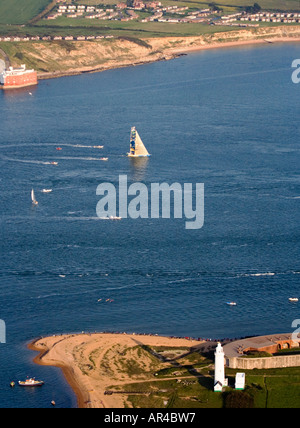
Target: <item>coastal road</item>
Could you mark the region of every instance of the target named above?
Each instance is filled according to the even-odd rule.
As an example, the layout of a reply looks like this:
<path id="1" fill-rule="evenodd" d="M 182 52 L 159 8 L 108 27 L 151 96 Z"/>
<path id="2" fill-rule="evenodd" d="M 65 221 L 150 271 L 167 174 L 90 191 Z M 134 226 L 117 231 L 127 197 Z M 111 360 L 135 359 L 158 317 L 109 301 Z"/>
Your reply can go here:
<path id="1" fill-rule="evenodd" d="M 5 51 L 0 48 L 0 56 L 2 56 L 5 62 L 6 68 L 10 67 L 11 65 L 10 60 L 8 56 Z"/>

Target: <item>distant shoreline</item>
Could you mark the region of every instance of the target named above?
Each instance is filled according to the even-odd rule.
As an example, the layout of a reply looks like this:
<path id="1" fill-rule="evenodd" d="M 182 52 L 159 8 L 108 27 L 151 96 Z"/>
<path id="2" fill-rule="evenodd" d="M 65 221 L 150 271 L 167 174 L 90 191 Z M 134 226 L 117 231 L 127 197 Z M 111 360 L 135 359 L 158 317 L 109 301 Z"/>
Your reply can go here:
<path id="1" fill-rule="evenodd" d="M 38 73 L 38 79 L 43 80 L 78 75 L 96 73 L 116 69 L 131 67 L 148 64 L 160 61 L 172 60 L 192 52 L 199 52 L 204 50 L 221 49 L 259 45 L 277 44 L 286 43 L 300 43 L 300 35 L 296 37 L 273 37 L 266 34 L 266 38 L 250 38 L 246 40 L 240 40 L 206 43 L 195 44 L 184 46 L 180 46 L 173 48 L 166 48 L 159 56 L 152 59 L 148 57 L 138 60 L 130 62 L 122 61 L 115 61 L 113 65 L 111 65 L 110 60 L 98 67 L 81 67 L 67 71 L 59 71 L 42 73 Z M 300 26 L 299 28 L 299 35 L 300 33 Z"/>

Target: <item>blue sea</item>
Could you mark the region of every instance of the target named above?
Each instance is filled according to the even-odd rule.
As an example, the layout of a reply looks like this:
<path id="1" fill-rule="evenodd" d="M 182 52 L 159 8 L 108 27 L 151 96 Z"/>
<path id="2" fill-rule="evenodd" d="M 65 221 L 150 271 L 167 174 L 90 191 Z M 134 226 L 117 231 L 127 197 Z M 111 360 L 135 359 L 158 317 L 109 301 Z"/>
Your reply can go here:
<path id="1" fill-rule="evenodd" d="M 289 332 L 293 321 L 300 318 L 299 305 L 290 303 L 288 297 L 300 297 L 299 225 L 300 203 L 299 109 L 300 87 L 291 81 L 293 60 L 300 57 L 299 44 L 270 44 L 258 46 L 197 52 L 169 61 L 91 74 L 40 81 L 36 88 L 0 93 L 0 192 L 1 196 L 0 317 L 6 324 L 6 343 L 0 343 L 0 408 L 51 407 L 50 401 L 55 399 L 57 407 L 76 407 L 76 399 L 58 368 L 36 366 L 32 361 L 36 353 L 27 350 L 27 344 L 36 337 L 62 333 L 105 331 L 145 333 L 218 339 Z M 205 221 L 202 229 L 186 230 L 185 219 L 124 219 L 120 221 L 104 221 L 96 217 L 97 186 L 104 182 L 118 185 L 119 175 L 127 175 L 129 183 L 205 183 Z M 136 164 L 127 157 L 131 125 L 136 127 L 152 157 Z M 46 384 L 40 389 L 10 388 L 8 383 L 28 377 L 42 378 Z M 40 204 L 32 207 L 30 196 L 32 187 Z M 229 301 L 238 302 L 234 308 L 225 304 Z M 43 188 L 52 189 L 52 193 L 41 193 Z"/>

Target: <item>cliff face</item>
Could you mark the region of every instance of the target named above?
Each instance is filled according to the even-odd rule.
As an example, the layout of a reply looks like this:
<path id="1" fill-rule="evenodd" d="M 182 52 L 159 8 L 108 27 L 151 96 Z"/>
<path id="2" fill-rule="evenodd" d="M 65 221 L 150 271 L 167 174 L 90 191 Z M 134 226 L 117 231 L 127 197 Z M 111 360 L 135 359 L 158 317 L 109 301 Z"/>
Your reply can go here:
<path id="1" fill-rule="evenodd" d="M 97 71 L 173 58 L 179 53 L 183 53 L 190 50 L 220 47 L 227 45 L 242 44 L 251 42 L 255 43 L 275 41 L 300 40 L 300 26 L 287 26 L 283 27 L 271 27 L 234 30 L 195 37 L 183 37 L 140 39 L 127 38 L 119 39 L 102 39 L 95 41 L 84 41 L 28 42 L 0 43 L 0 47 L 8 56 L 13 66 L 25 63 L 27 67 L 34 68 L 38 71 L 40 78 L 54 77 L 69 74 L 76 74 L 84 72 Z"/>
<path id="2" fill-rule="evenodd" d="M 36 69 L 39 73 L 39 77 L 47 77 L 47 74 L 56 75 L 73 74 L 90 71 L 100 71 L 106 69 L 120 67 L 165 59 L 165 55 L 162 51 L 154 49 L 145 42 L 138 39 L 131 40 L 121 39 L 102 39 L 95 41 L 76 41 L 30 42 L 14 42 L 0 43 L 0 47 L 9 57 L 12 65 L 15 66 L 25 63 L 28 67 Z"/>
<path id="3" fill-rule="evenodd" d="M 232 44 L 256 42 L 278 41 L 295 40 L 300 39 L 300 26 L 286 26 L 284 27 L 272 27 L 240 29 L 226 32 L 219 32 L 211 34 L 203 35 L 196 37 L 152 39 L 150 43 L 154 49 L 161 45 L 165 52 L 171 53 L 175 51 L 206 48 L 213 47 L 219 47 L 223 44 Z"/>

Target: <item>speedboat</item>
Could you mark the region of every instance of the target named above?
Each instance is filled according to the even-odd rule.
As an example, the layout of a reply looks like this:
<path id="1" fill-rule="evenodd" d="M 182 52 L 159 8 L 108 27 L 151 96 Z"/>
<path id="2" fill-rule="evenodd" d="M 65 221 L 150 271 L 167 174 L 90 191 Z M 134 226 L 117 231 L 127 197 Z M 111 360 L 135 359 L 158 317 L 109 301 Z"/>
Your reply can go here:
<path id="1" fill-rule="evenodd" d="M 26 381 L 18 381 L 18 384 L 21 386 L 41 386 L 45 383 L 42 381 L 36 380 L 33 378 L 28 378 L 30 379 L 26 379 Z"/>
<path id="2" fill-rule="evenodd" d="M 288 299 L 290 300 L 288 301 L 293 302 L 297 302 L 300 300 L 298 298 L 294 297 Z"/>
<path id="3" fill-rule="evenodd" d="M 99 159 L 102 161 L 108 161 L 108 158 L 106 157 L 104 157 Z"/>
<path id="4" fill-rule="evenodd" d="M 57 151 L 61 151 L 63 149 L 61 147 L 57 147 L 56 149 Z"/>
<path id="5" fill-rule="evenodd" d="M 109 219 L 112 220 L 122 220 L 122 217 L 110 216 Z"/>
<path id="6" fill-rule="evenodd" d="M 238 304 L 235 302 L 226 302 L 227 305 L 231 306 L 235 306 Z"/>
<path id="7" fill-rule="evenodd" d="M 42 193 L 51 193 L 52 191 L 52 189 L 44 189 L 43 188 Z"/>
<path id="8" fill-rule="evenodd" d="M 102 149 L 105 147 L 103 146 L 93 146 L 93 148 Z"/>
<path id="9" fill-rule="evenodd" d="M 51 165 L 58 165 L 58 162 L 51 162 Z"/>

